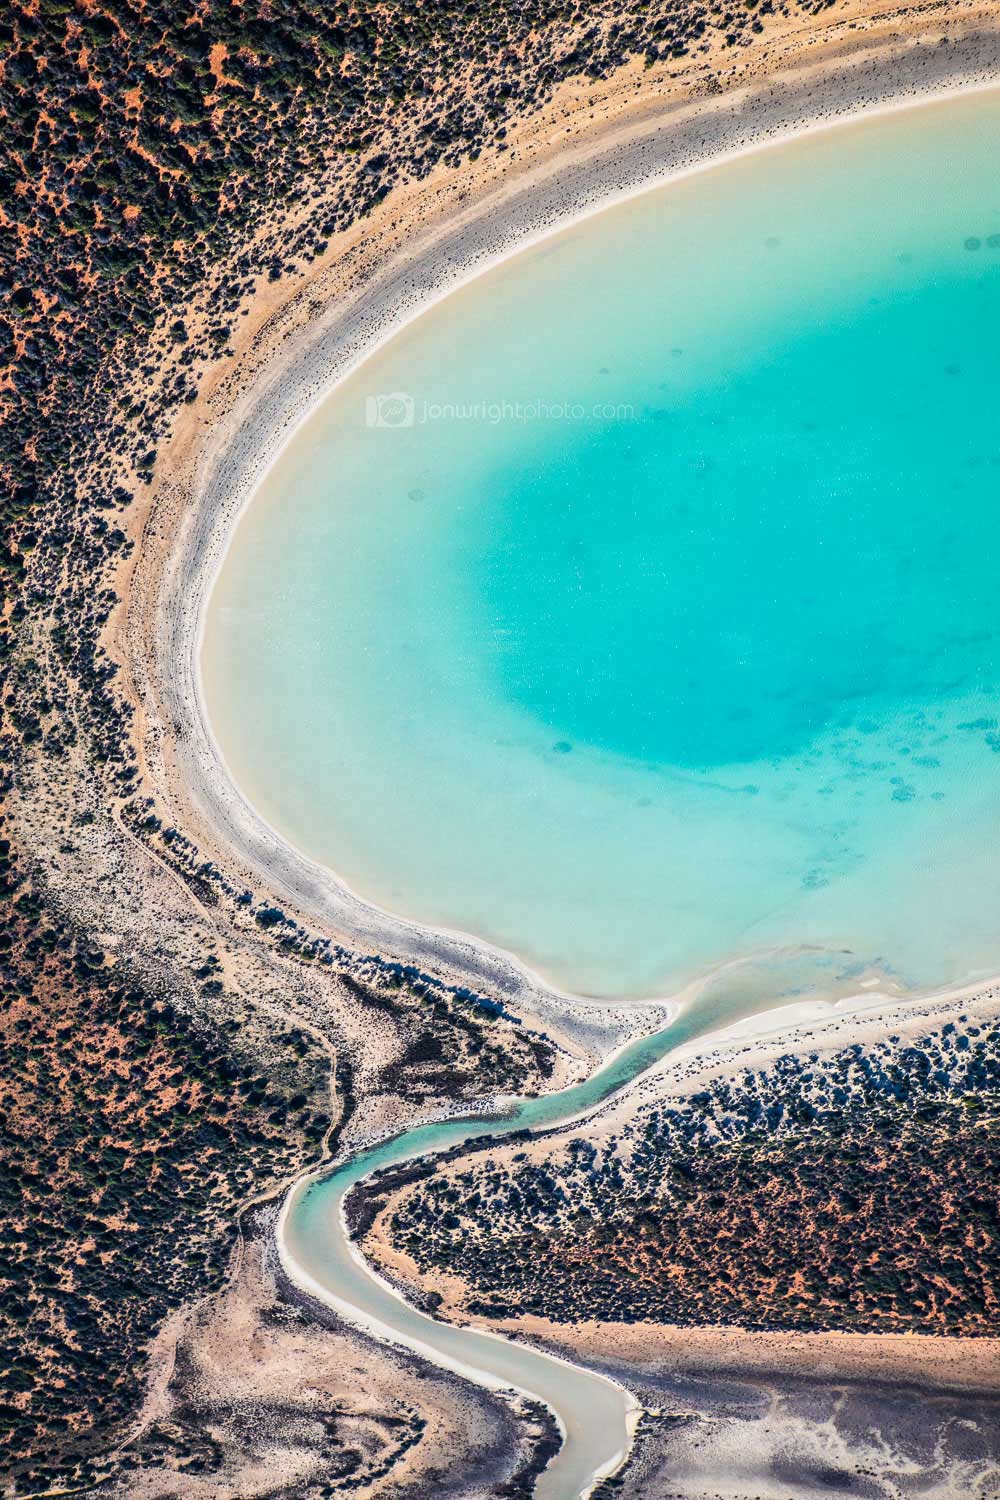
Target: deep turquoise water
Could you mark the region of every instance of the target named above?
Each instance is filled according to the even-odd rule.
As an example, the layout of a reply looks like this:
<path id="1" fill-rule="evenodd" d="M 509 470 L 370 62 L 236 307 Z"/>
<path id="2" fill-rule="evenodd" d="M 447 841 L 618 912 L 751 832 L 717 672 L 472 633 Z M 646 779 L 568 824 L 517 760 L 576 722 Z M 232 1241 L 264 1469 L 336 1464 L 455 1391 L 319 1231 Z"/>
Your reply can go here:
<path id="1" fill-rule="evenodd" d="M 211 603 L 203 660 L 209 716 L 236 777 L 272 822 L 378 904 L 435 925 L 469 930 L 511 949 L 564 987 L 592 993 L 654 994 L 729 956 L 809 943 L 847 974 L 878 966 L 910 985 L 937 985 L 1000 967 L 1000 666 L 997 601 L 1000 475 L 1000 96 L 991 92 L 887 115 L 746 156 L 613 208 L 516 257 L 424 314 L 328 399 L 285 451 L 240 526 Z M 374 397 L 402 391 L 412 400 L 413 426 L 367 426 Z"/>

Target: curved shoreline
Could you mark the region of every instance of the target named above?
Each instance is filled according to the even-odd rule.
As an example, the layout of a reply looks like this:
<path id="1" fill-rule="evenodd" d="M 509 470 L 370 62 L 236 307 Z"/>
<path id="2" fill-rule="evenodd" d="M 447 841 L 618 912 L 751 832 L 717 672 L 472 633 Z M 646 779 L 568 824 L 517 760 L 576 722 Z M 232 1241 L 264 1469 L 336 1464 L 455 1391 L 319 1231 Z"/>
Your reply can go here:
<path id="1" fill-rule="evenodd" d="M 663 1013 L 657 1000 L 619 1002 L 566 994 L 529 969 L 519 958 L 469 934 L 427 927 L 383 911 L 351 890 L 335 873 L 299 852 L 257 812 L 232 778 L 211 730 L 201 690 L 199 656 L 208 598 L 237 522 L 272 463 L 316 405 L 388 339 L 450 292 L 528 246 L 610 205 L 733 157 L 875 113 L 994 86 L 1000 77 L 1000 33 L 977 33 L 941 48 L 907 45 L 873 79 L 869 54 L 825 74 L 824 87 L 769 85 L 673 107 L 637 129 L 614 121 L 580 160 L 571 155 L 488 193 L 484 202 L 404 239 L 397 253 L 311 321 L 237 398 L 206 436 L 182 497 L 181 524 L 162 570 L 153 578 L 156 626 L 150 686 L 171 726 L 183 799 L 194 804 L 198 823 L 262 883 L 344 941 L 494 988 L 532 1015 L 565 1022 L 568 1009 L 599 1032 L 611 1006 Z"/>
<path id="2" fill-rule="evenodd" d="M 418 1309 L 368 1261 L 350 1235 L 345 1211 L 347 1194 L 359 1183 L 387 1168 L 455 1150 L 491 1134 L 498 1142 L 525 1129 L 533 1134 L 565 1130 L 620 1102 L 634 1083 L 651 1074 L 686 1046 L 725 1041 L 734 1028 L 712 1029 L 700 1037 L 696 1018 L 692 1037 L 672 1036 L 681 1015 L 675 1015 L 625 1057 L 618 1048 L 586 1080 L 537 1098 L 518 1101 L 505 1114 L 483 1117 L 471 1114 L 428 1122 L 356 1149 L 341 1160 L 313 1166 L 287 1187 L 273 1232 L 282 1269 L 295 1286 L 365 1332 L 404 1348 L 492 1391 L 513 1390 L 551 1409 L 564 1442 L 535 1485 L 539 1500 L 584 1500 L 599 1481 L 616 1473 L 629 1458 L 641 1408 L 633 1393 L 608 1375 L 490 1329 L 444 1322 Z M 300 1245 L 290 1244 L 295 1215 L 308 1219 L 307 1195 L 325 1193 L 322 1249 L 331 1264 L 307 1263 L 307 1227 L 298 1226 Z M 441 1344 L 492 1344 L 503 1350 L 508 1369 L 502 1376 L 483 1363 L 457 1357 Z M 621 1425 L 619 1446 L 601 1452 L 606 1423 L 618 1419 Z M 340 1280 L 348 1285 L 359 1276 L 354 1299 L 337 1291 L 338 1259 Z M 510 1372 L 519 1363 L 526 1368 L 525 1384 Z M 584 1411 L 589 1388 L 596 1410 Z M 361 1305 L 367 1289 L 376 1309 Z M 590 1426 L 597 1418 L 599 1436 L 596 1443 Z M 559 1099 L 567 1100 L 569 1109 L 559 1110 Z M 397 1306 L 400 1311 L 395 1325 L 390 1316 Z M 550 1365 L 559 1367 L 547 1383 Z M 542 1379 L 530 1384 L 532 1371 Z M 586 1455 L 587 1444 L 599 1451 Z"/>
<path id="3" fill-rule="evenodd" d="M 837 1004 L 814 1003 L 765 1009 L 745 1019 L 700 1030 L 695 1011 L 689 1036 L 672 1021 L 635 1049 L 622 1076 L 613 1076 L 610 1058 L 586 1080 L 537 1099 L 520 1101 L 510 1113 L 485 1118 L 466 1115 L 424 1124 L 356 1149 L 339 1160 L 313 1166 L 287 1187 L 273 1232 L 284 1275 L 307 1297 L 315 1299 L 364 1332 L 405 1349 L 493 1392 L 514 1390 L 551 1408 L 564 1442 L 545 1470 L 536 1493 L 540 1500 L 583 1500 L 599 1480 L 619 1472 L 629 1457 L 642 1407 L 631 1391 L 604 1371 L 573 1361 L 529 1336 L 526 1340 L 473 1322 L 454 1323 L 419 1310 L 364 1254 L 350 1234 L 345 1210 L 347 1196 L 358 1183 L 405 1163 L 447 1155 L 490 1137 L 497 1146 L 519 1142 L 523 1131 L 537 1138 L 554 1131 L 561 1136 L 585 1122 L 628 1107 L 628 1098 L 668 1068 L 701 1057 L 710 1072 L 755 1046 L 762 1056 L 794 1034 L 805 1049 L 823 1045 L 823 1038 L 868 1025 L 879 1015 L 887 1027 L 951 1013 L 958 1002 L 968 1003 L 981 989 L 974 986 L 929 996 L 927 1009 L 911 1013 L 911 1001 L 874 993 L 856 995 Z M 607 1404 L 606 1385 L 617 1392 L 612 1411 L 624 1424 L 625 1446 L 599 1455 L 581 1488 L 581 1449 L 600 1447 L 589 1430 L 593 1413 L 572 1407 L 594 1398 Z M 502 1376 L 471 1357 L 483 1342 L 504 1346 L 506 1371 Z M 337 1291 L 338 1260 L 342 1281 L 355 1298 Z M 524 1379 L 511 1378 L 510 1369 L 520 1361 Z M 322 1200 L 318 1208 L 305 1202 L 313 1191 Z M 309 1214 L 321 1219 L 322 1244 Z M 465 1343 L 467 1358 L 456 1357 L 454 1346 Z M 375 1308 L 362 1305 L 368 1288 Z M 561 1097 L 570 1105 L 563 1113 L 557 1106 Z M 564 1386 L 568 1369 L 576 1378 Z M 398 1306 L 399 1322 L 390 1320 Z"/>
<path id="4" fill-rule="evenodd" d="M 1000 33 L 991 33 L 985 54 L 980 33 L 971 36 L 971 48 L 905 48 L 883 75 L 858 77 L 863 61 L 827 75 L 828 99 L 806 86 L 744 91 L 738 108 L 729 95 L 672 110 L 623 143 L 621 126 L 612 121 L 611 144 L 599 144 L 565 174 L 556 163 L 533 188 L 498 189 L 467 218 L 424 231 L 396 258 L 322 313 L 232 401 L 200 443 L 188 473 L 172 480 L 177 526 L 163 558 L 143 559 L 145 603 L 157 628 L 143 638 L 142 619 L 128 619 L 142 679 L 140 697 L 151 723 L 164 737 L 159 752 L 172 767 L 174 796 L 191 812 L 194 828 L 207 830 L 206 853 L 222 857 L 353 946 L 362 946 L 496 989 L 527 1012 L 565 1028 L 568 1008 L 591 1057 L 619 1049 L 635 1021 L 625 1025 L 613 1006 L 559 993 L 515 958 L 463 934 L 438 932 L 392 917 L 356 897 L 335 875 L 299 853 L 262 819 L 233 781 L 212 736 L 200 691 L 198 657 L 205 605 L 236 522 L 276 455 L 320 399 L 392 334 L 461 284 L 529 244 L 613 203 L 734 155 L 870 113 L 996 84 L 1000 77 Z M 344 1313 L 336 1299 L 289 1254 L 285 1234 L 293 1196 L 332 1169 L 312 1169 L 286 1193 L 275 1233 L 282 1264 L 295 1284 Z M 656 1013 L 663 1028 L 662 1004 L 638 1001 L 629 1011 Z M 627 1447 L 605 1472 L 614 1472 L 627 1456 Z M 366 1275 L 380 1279 L 357 1252 Z"/>
<path id="5" fill-rule="evenodd" d="M 288 1221 L 301 1194 L 332 1175 L 328 1166 L 314 1169 L 288 1188 L 273 1232 L 281 1268 L 292 1284 L 310 1298 L 320 1302 L 360 1330 L 394 1346 L 403 1348 L 437 1366 L 495 1393 L 512 1392 L 530 1400 L 540 1401 L 552 1412 L 562 1440 L 561 1453 L 568 1437 L 567 1422 L 559 1409 L 537 1391 L 492 1374 L 485 1366 L 474 1365 L 436 1351 L 431 1344 L 400 1335 L 392 1326 L 362 1312 L 312 1273 L 292 1251 L 288 1241 Z M 610 1455 L 606 1463 L 593 1472 L 591 1484 L 579 1494 L 581 1500 L 597 1482 L 616 1473 L 626 1463 L 642 1407 L 631 1391 L 609 1376 L 591 1371 L 562 1355 L 532 1348 L 529 1355 L 578 1374 L 584 1371 L 596 1381 L 613 1388 L 620 1395 L 626 1431 L 626 1445 Z M 374 1269 L 348 1237 L 343 1202 L 338 1207 L 339 1226 L 338 1238 L 342 1237 L 353 1260 L 370 1281 L 411 1312 L 416 1311 L 400 1292 Z M 509 1346 L 515 1343 L 505 1335 L 489 1329 L 469 1329 L 480 1338 Z"/>
<path id="6" fill-rule="evenodd" d="M 492 1374 L 485 1366 L 475 1366 L 442 1354 L 429 1344 L 401 1337 L 391 1326 L 360 1314 L 356 1307 L 338 1296 L 317 1277 L 313 1275 L 291 1251 L 287 1236 L 287 1221 L 293 1210 L 297 1196 L 322 1179 L 320 1170 L 296 1182 L 286 1195 L 274 1231 L 280 1265 L 286 1276 L 301 1292 L 318 1301 L 361 1330 L 395 1346 L 402 1347 L 435 1365 L 497 1394 L 511 1391 L 522 1397 L 543 1403 L 552 1413 L 562 1441 L 559 1452 L 542 1473 L 552 1474 L 551 1466 L 565 1450 L 568 1434 L 567 1422 L 561 1411 L 537 1391 Z M 621 1403 L 625 1429 L 625 1445 L 615 1450 L 601 1466 L 593 1470 L 590 1483 L 579 1492 L 579 1500 L 584 1500 L 598 1482 L 617 1473 L 629 1458 L 642 1407 L 632 1392 L 608 1375 L 592 1371 L 562 1355 L 539 1349 L 530 1349 L 530 1359 L 559 1366 L 578 1375 L 583 1371 L 596 1382 L 612 1387 Z M 350 1253 L 372 1282 L 412 1311 L 402 1294 L 374 1270 L 350 1241 Z M 515 1343 L 504 1334 L 486 1329 L 475 1329 L 476 1336 L 508 1345 Z M 341 1232 L 347 1237 L 340 1204 Z M 518 1352 L 529 1347 L 517 1345 Z"/>

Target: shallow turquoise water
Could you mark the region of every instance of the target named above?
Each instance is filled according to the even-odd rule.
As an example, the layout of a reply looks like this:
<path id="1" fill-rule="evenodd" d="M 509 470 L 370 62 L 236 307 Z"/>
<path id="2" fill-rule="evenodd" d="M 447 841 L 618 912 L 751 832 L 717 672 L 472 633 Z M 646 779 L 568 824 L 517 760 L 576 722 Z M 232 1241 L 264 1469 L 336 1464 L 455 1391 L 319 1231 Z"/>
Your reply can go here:
<path id="1" fill-rule="evenodd" d="M 240 526 L 211 603 L 203 663 L 209 717 L 238 780 L 277 827 L 378 904 L 435 925 L 469 930 L 509 948 L 565 988 L 618 995 L 659 993 L 725 957 L 808 943 L 849 973 L 880 965 L 908 984 L 935 985 L 1000 967 L 1000 658 L 997 647 L 1000 342 L 1000 96 L 990 92 L 840 127 L 712 169 L 603 213 L 517 257 L 431 310 L 365 365 L 316 412 L 281 458 Z M 380 391 L 412 398 L 413 426 L 367 426 L 365 412 Z"/>
<path id="2" fill-rule="evenodd" d="M 346 1317 L 485 1383 L 522 1389 L 543 1401 L 559 1416 L 564 1444 L 536 1483 L 535 1500 L 580 1500 L 595 1479 L 627 1451 L 629 1397 L 620 1386 L 587 1369 L 557 1361 L 535 1349 L 468 1327 L 440 1322 L 414 1308 L 373 1275 L 344 1233 L 343 1202 L 352 1187 L 380 1169 L 457 1147 L 473 1140 L 547 1128 L 586 1115 L 669 1053 L 776 1000 L 771 963 L 759 974 L 751 964 L 739 965 L 708 983 L 659 1031 L 629 1044 L 583 1082 L 539 1097 L 510 1100 L 505 1114 L 446 1119 L 422 1124 L 356 1154 L 318 1180 L 303 1180 L 291 1191 L 280 1237 L 301 1272 L 318 1284 Z M 797 961 L 783 966 L 785 983 L 796 982 Z M 766 973 L 767 990 L 758 988 Z"/>

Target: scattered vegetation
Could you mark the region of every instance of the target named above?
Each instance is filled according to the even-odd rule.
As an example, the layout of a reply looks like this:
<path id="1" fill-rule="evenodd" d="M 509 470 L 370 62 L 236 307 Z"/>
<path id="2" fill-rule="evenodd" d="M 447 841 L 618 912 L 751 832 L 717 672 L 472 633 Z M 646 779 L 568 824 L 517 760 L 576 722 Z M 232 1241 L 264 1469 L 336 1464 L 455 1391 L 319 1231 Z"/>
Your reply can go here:
<path id="1" fill-rule="evenodd" d="M 467 1312 L 496 1319 L 532 1313 L 567 1323 L 589 1318 L 776 1329 L 995 1335 L 1000 1313 L 1000 1203 L 994 1166 L 1000 1138 L 1000 1028 L 950 1024 L 913 1047 L 897 1039 L 868 1050 L 855 1046 L 829 1059 L 784 1057 L 776 1068 L 719 1081 L 691 1098 L 644 1107 L 622 1133 L 598 1146 L 579 1136 L 538 1162 L 519 1151 L 505 1167 L 487 1158 L 426 1176 L 390 1201 L 389 1234 L 429 1277 L 441 1270 L 465 1280 Z"/>
<path id="2" fill-rule="evenodd" d="M 22 884 L 0 934 L 7 961 L 0 986 L 0 1112 L 6 1125 L 0 1193 L 0 1426 L 4 1431 L 5 1472 L 15 1494 L 94 1482 L 110 1437 L 138 1407 L 149 1340 L 169 1312 L 221 1283 L 237 1231 L 237 1208 L 316 1157 L 329 1126 L 328 1060 L 312 1039 L 294 1027 L 266 1027 L 259 1017 L 206 1016 L 195 995 L 158 988 L 107 957 L 70 923 L 47 911 L 30 885 Z"/>
<path id="3" fill-rule="evenodd" d="M 538 1079 L 549 1079 L 554 1069 L 555 1051 L 550 1041 L 519 1024 L 501 1005 L 464 989 L 454 990 L 427 976 L 395 966 L 379 965 L 373 978 L 363 983 L 345 974 L 341 977 L 353 1002 L 366 1010 L 396 1014 L 418 1002 L 419 1019 L 401 1057 L 384 1069 L 378 1083 L 382 1090 L 417 1106 L 428 1100 L 458 1100 L 479 1094 L 536 1092 Z M 354 967 L 369 967 L 358 960 Z"/>
<path id="4" fill-rule="evenodd" d="M 134 1415 L 148 1339 L 168 1311 L 219 1283 L 239 1202 L 313 1154 L 324 1131 L 325 1058 L 295 1025 L 266 1024 L 247 999 L 228 995 L 208 956 L 196 978 L 107 959 L 100 938 L 54 902 L 37 858 L 74 853 L 75 828 L 94 815 L 67 798 L 63 849 L 32 850 L 6 810 L 16 783 L 23 802 L 37 785 L 55 797 L 65 766 L 84 778 L 116 839 L 132 835 L 179 875 L 204 912 L 222 909 L 291 960 L 348 975 L 359 1004 L 376 1007 L 395 995 L 416 1019 L 408 1052 L 384 1083 L 415 1102 L 477 1088 L 525 1086 L 551 1068 L 551 1053 L 488 1000 L 338 949 L 309 933 L 266 899 L 239 889 L 161 816 L 143 785 L 129 704 L 104 638 L 132 548 L 130 512 L 152 481 L 158 448 L 213 364 L 226 354 L 239 318 L 260 286 L 301 275 L 339 231 L 372 211 L 398 180 L 506 147 L 510 120 L 543 102 L 564 78 L 609 76 L 629 56 L 668 62 L 720 40 L 739 47 L 775 8 L 773 0 L 733 7 L 699 0 L 499 0 L 488 5 L 435 0 L 356 7 L 336 0 L 203 0 L 192 8 L 155 0 L 16 0 L 0 14 L 0 652 L 5 715 L 0 733 L 0 1027 L 8 1051 L 0 1084 L 10 1136 L 0 1188 L 0 1423 L 5 1429 L 5 1472 L 19 1492 L 92 1480 L 101 1454 Z M 818 12 L 829 0 L 796 0 L 795 11 Z"/>
<path id="5" fill-rule="evenodd" d="M 656 61 L 706 47 L 709 34 L 735 45 L 747 41 L 776 6 L 606 0 L 588 7 L 571 0 L 524 0 L 476 8 L 441 0 L 363 8 L 301 0 L 270 8 L 249 0 L 207 0 L 188 14 L 161 0 L 129 0 L 105 9 L 92 0 L 38 0 L 9 7 L 0 21 L 0 192 L 4 247 L 0 252 L 0 469 L 4 482 L 0 571 L 13 606 L 2 614 L 2 651 L 8 655 L 28 613 L 44 622 L 78 702 L 27 679 L 20 681 L 14 727 L 18 738 L 58 754 L 83 731 L 122 797 L 137 791 L 136 770 L 99 633 L 115 601 L 114 588 L 96 583 L 127 555 L 129 544 L 117 516 L 149 480 L 172 413 L 195 396 L 204 367 L 225 351 L 245 301 L 261 284 L 303 271 L 337 232 L 372 210 L 398 182 L 494 149 L 504 151 L 510 119 L 541 104 L 566 77 L 607 77 L 631 56 Z M 818 12 L 828 0 L 806 0 L 796 8 Z"/>

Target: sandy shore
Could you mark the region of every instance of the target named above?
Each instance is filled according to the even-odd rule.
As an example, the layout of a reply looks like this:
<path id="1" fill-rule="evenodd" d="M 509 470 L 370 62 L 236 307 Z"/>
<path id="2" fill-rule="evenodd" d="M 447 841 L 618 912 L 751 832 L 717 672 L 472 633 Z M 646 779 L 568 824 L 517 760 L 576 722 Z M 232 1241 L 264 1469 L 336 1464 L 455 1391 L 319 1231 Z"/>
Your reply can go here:
<path id="1" fill-rule="evenodd" d="M 775 1371 L 806 1376 L 813 1380 L 896 1381 L 955 1391 L 996 1393 L 1000 1387 L 1000 1338 L 976 1340 L 975 1357 L 970 1359 L 968 1340 L 915 1334 L 801 1333 L 758 1332 L 726 1327 L 678 1328 L 655 1324 L 612 1325 L 595 1322 L 575 1326 L 568 1341 L 565 1329 L 530 1316 L 518 1322 L 519 1331 L 554 1349 L 571 1345 L 575 1355 L 600 1365 L 614 1352 L 614 1363 L 637 1368 L 637 1383 L 641 1383 L 643 1369 L 755 1376 Z"/>
<path id="2" fill-rule="evenodd" d="M 158 469 L 155 498 L 142 533 L 122 641 L 140 715 L 137 724 L 147 776 L 205 855 L 350 947 L 408 961 L 508 997 L 521 1012 L 566 1032 L 592 1057 L 664 1018 L 660 1006 L 611 1007 L 560 994 L 511 956 L 464 934 L 431 930 L 392 916 L 361 899 L 333 874 L 297 851 L 260 816 L 233 781 L 209 728 L 199 683 L 199 644 L 206 601 L 237 519 L 272 460 L 315 404 L 388 337 L 449 291 L 527 244 L 613 202 L 709 164 L 856 115 L 1000 80 L 1000 34 L 975 10 L 948 20 L 933 6 L 882 18 L 868 11 L 783 42 L 783 67 L 761 82 L 768 58 L 743 64 L 747 80 L 719 94 L 660 80 L 617 98 L 560 100 L 504 163 L 476 164 L 394 192 L 367 226 L 344 237 L 291 299 L 246 337 L 232 368 L 210 386 L 185 416 Z"/>
<path id="3" fill-rule="evenodd" d="M 404 1347 L 489 1389 L 513 1388 L 552 1407 L 562 1433 L 587 1427 L 586 1391 L 571 1393 L 557 1373 L 535 1365 L 525 1350 L 522 1387 L 504 1366 L 500 1375 L 492 1369 L 489 1347 L 509 1335 L 565 1363 L 568 1357 L 610 1377 L 625 1399 L 628 1433 L 634 1439 L 639 1405 L 632 1392 L 643 1389 L 647 1363 L 660 1375 L 664 1368 L 725 1373 L 732 1353 L 732 1374 L 806 1376 L 814 1380 L 905 1380 L 950 1386 L 962 1341 L 912 1337 L 868 1338 L 857 1335 L 759 1335 L 731 1329 L 696 1329 L 688 1342 L 687 1331 L 648 1325 L 586 1323 L 563 1326 L 532 1317 L 496 1321 L 468 1314 L 462 1280 L 439 1271 L 421 1273 L 409 1253 L 395 1246 L 388 1222 L 398 1205 L 394 1196 L 377 1215 L 362 1248 L 350 1238 L 342 1199 L 331 1200 L 327 1210 L 328 1236 L 340 1244 L 354 1275 L 359 1268 L 367 1280 L 353 1289 L 327 1267 L 328 1245 L 318 1257 L 309 1234 L 294 1222 L 303 1188 L 327 1175 L 328 1168 L 307 1174 L 285 1195 L 274 1231 L 282 1269 L 295 1286 L 366 1332 Z M 526 1156 L 542 1164 L 587 1120 L 586 1137 L 593 1145 L 620 1134 L 649 1095 L 683 1099 L 716 1077 L 769 1066 L 775 1057 L 793 1051 L 813 1056 L 838 1051 L 849 1041 L 876 1042 L 892 1032 L 915 1043 L 928 1028 L 954 1014 L 958 1004 L 977 1021 L 993 1016 L 1000 1005 L 1000 987 L 951 991 L 919 1005 L 870 992 L 830 1003 L 813 1002 L 770 1009 L 680 1046 L 605 1102 L 569 1115 L 528 1142 L 521 1134 L 490 1149 L 490 1163 L 502 1171 Z M 434 1344 L 435 1323 L 406 1305 L 416 1288 L 439 1299 L 437 1314 L 449 1325 L 452 1341 L 442 1353 Z M 997 1348 L 990 1341 L 982 1389 L 994 1390 Z M 381 1312 L 375 1315 L 364 1301 L 370 1284 L 382 1289 Z M 628 1455 L 620 1450 L 598 1473 L 615 1473 Z M 455 1171 L 465 1170 L 469 1158 L 459 1155 Z"/>
<path id="4" fill-rule="evenodd" d="M 1000 1379 L 1000 1339 L 977 1339 L 972 1360 L 967 1339 L 904 1334 L 754 1332 L 732 1327 L 685 1327 L 586 1320 L 558 1324 L 531 1314 L 497 1320 L 468 1312 L 468 1288 L 459 1276 L 438 1269 L 421 1271 L 409 1252 L 396 1243 L 390 1226 L 401 1202 L 399 1191 L 379 1210 L 363 1241 L 369 1270 L 402 1297 L 435 1298 L 436 1316 L 482 1333 L 504 1334 L 547 1353 L 571 1358 L 622 1383 L 652 1415 L 685 1413 L 698 1422 L 716 1423 L 713 1402 L 727 1408 L 723 1426 L 709 1427 L 722 1446 L 717 1457 L 719 1472 L 739 1476 L 736 1453 L 797 1450 L 806 1464 L 815 1435 L 801 1417 L 800 1402 L 830 1404 L 829 1418 L 845 1458 L 881 1424 L 898 1423 L 898 1403 L 912 1404 L 913 1390 L 954 1401 L 956 1419 L 962 1418 L 962 1400 L 981 1395 L 992 1412 Z M 547 1167 L 586 1118 L 586 1141 L 599 1149 L 624 1135 L 642 1103 L 657 1099 L 680 1101 L 722 1077 L 737 1077 L 744 1069 L 767 1071 L 778 1057 L 792 1053 L 815 1060 L 853 1043 L 871 1046 L 889 1037 L 910 1045 L 960 1011 L 974 1023 L 989 1024 L 1000 1009 L 1000 986 L 954 990 L 918 1005 L 873 994 L 855 996 L 834 1004 L 793 1005 L 767 1011 L 681 1046 L 602 1105 L 569 1118 L 532 1140 L 498 1141 L 488 1154 L 491 1169 L 503 1174 L 525 1160 Z M 696 1428 L 694 1448 L 687 1455 L 695 1485 L 705 1479 Z M 283 1246 L 282 1255 L 287 1273 L 305 1287 L 310 1281 Z M 762 1424 L 756 1405 L 770 1403 L 772 1420 Z M 746 1411 L 734 1408 L 733 1392 L 742 1390 Z M 649 1458 L 640 1439 L 637 1461 L 641 1467 Z M 284 1205 L 279 1237 L 288 1215 L 291 1195 Z M 464 1156 L 453 1170 L 466 1171 L 470 1160 Z"/>
<path id="5" fill-rule="evenodd" d="M 997 1422 L 1000 1340 L 977 1340 L 974 1359 L 965 1340 L 907 1335 L 749 1333 L 736 1329 L 605 1325 L 593 1324 L 574 1330 L 573 1351 L 590 1364 L 611 1374 L 624 1370 L 644 1402 L 646 1417 L 623 1480 L 626 1492 L 646 1500 L 699 1500 L 709 1493 L 718 1500 L 802 1500 L 824 1494 L 919 1495 L 931 1500 L 994 1496 L 997 1476 L 989 1437 Z M 560 1331 L 533 1319 L 532 1338 L 555 1351 L 564 1347 Z"/>
<path id="6" fill-rule="evenodd" d="M 551 105 L 510 134 L 511 151 L 398 188 L 369 220 L 332 240 L 327 254 L 293 285 L 262 285 L 237 326 L 233 356 L 204 382 L 197 401 L 184 409 L 159 460 L 150 497 L 130 518 L 137 553 L 118 580 L 125 603 L 112 619 L 109 648 L 119 661 L 135 711 L 134 736 L 146 785 L 170 821 L 233 880 L 352 948 L 382 953 L 496 993 L 573 1045 L 582 1063 L 604 1056 L 636 1032 L 663 1024 L 663 1005 L 611 1006 L 559 994 L 511 957 L 461 934 L 433 932 L 379 911 L 292 847 L 262 819 L 233 782 L 209 730 L 198 681 L 198 645 L 206 600 L 238 517 L 273 458 L 317 401 L 385 339 L 441 296 L 526 244 L 616 200 L 732 155 L 872 110 L 1000 81 L 1000 33 L 996 7 L 923 5 L 887 13 L 852 0 L 836 15 L 807 24 L 774 18 L 758 47 L 645 74 L 637 63 L 609 83 L 562 89 Z M 724 1363 L 733 1351 L 710 1329 L 704 1335 Z M 813 1016 L 785 1016 L 803 1042 Z M 865 997 L 874 1018 L 886 997 Z M 630 1090 L 619 1106 L 633 1110 L 640 1099 Z M 572 1353 L 598 1355 L 580 1344 Z"/>
<path id="7" fill-rule="evenodd" d="M 397 1350 L 361 1337 L 285 1281 L 270 1233 L 273 1210 L 261 1211 L 223 1293 L 180 1315 L 157 1339 L 144 1422 L 203 1421 L 211 1427 L 217 1463 L 210 1472 L 125 1468 L 110 1492 L 123 1500 L 243 1500 L 322 1485 L 330 1469 L 329 1425 L 334 1425 L 340 1444 L 353 1447 L 356 1463 L 352 1487 L 364 1500 L 395 1485 L 460 1497 L 477 1483 L 485 1494 L 507 1481 L 530 1457 L 537 1436 L 529 1413 L 513 1402 L 494 1399 L 472 1385 Z M 441 1484 L 440 1465 L 448 1465 L 450 1480 Z M 252 1431 L 247 1435 L 247 1413 L 252 1412 Z"/>

